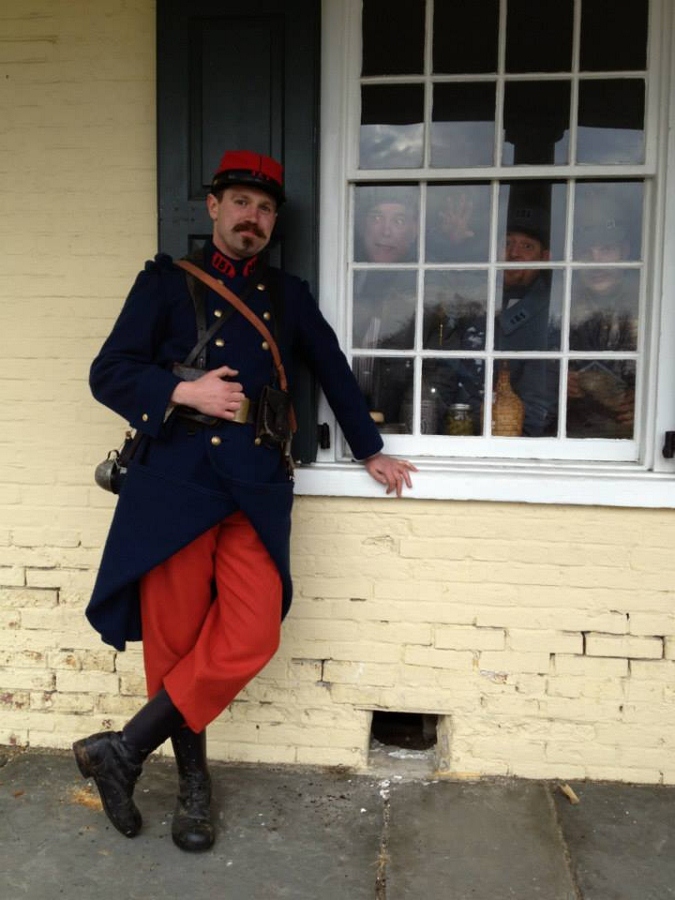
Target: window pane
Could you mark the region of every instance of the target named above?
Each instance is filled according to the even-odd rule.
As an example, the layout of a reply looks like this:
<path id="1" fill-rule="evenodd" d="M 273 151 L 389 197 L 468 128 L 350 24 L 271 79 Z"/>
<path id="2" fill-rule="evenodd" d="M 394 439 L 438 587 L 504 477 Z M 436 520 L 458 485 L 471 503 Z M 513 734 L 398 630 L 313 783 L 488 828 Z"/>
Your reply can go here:
<path id="1" fill-rule="evenodd" d="M 573 272 L 569 344 L 571 351 L 634 351 L 637 347 L 639 298 L 639 273 L 634 270 L 608 266 L 590 266 Z"/>
<path id="2" fill-rule="evenodd" d="M 465 350 L 483 350 L 485 346 L 485 326 L 488 290 L 488 277 L 486 271 L 463 270 L 459 271 L 430 271 L 426 273 L 424 301 L 423 344 L 425 349 L 448 351 Z"/>
<path id="3" fill-rule="evenodd" d="M 491 433 L 496 436 L 513 437 L 541 437 L 555 434 L 557 420 L 557 402 L 559 378 L 559 361 L 548 359 L 500 359 L 495 363 Z"/>
<path id="4" fill-rule="evenodd" d="M 613 0 L 582 0 L 580 58 L 580 66 L 582 70 L 597 71 L 615 71 L 642 70 L 646 68 L 648 0 L 622 0 L 621 4 Z"/>
<path id="5" fill-rule="evenodd" d="M 489 245 L 491 191 L 490 184 L 446 184 L 429 186 L 427 193 L 426 260 L 436 262 L 471 262 L 488 260 Z"/>
<path id="6" fill-rule="evenodd" d="M 423 159 L 423 120 L 424 90 L 422 85 L 364 85 L 362 89 L 362 114 L 360 134 L 360 167 L 378 169 L 416 167 L 421 166 Z"/>
<path id="7" fill-rule="evenodd" d="M 410 271 L 374 270 L 354 272 L 353 347 L 371 349 L 383 348 L 392 349 L 409 349 L 413 347 L 416 303 L 416 273 Z"/>
<path id="8" fill-rule="evenodd" d="M 499 16 L 499 0 L 472 0 L 472 2 L 459 4 L 444 2 L 436 2 L 434 9 L 433 72 L 443 74 L 464 74 L 497 72 L 497 60 Z"/>
<path id="9" fill-rule="evenodd" d="M 378 185 L 374 186 L 358 186 L 355 190 L 354 260 L 383 264 L 415 261 L 418 257 L 419 188 L 405 185 Z"/>
<path id="10" fill-rule="evenodd" d="M 497 284 L 497 296 L 494 344 L 496 350 L 517 351 L 560 350 L 560 333 L 564 287 L 564 274 L 562 270 L 540 270 L 508 270 L 498 273 Z"/>
<path id="11" fill-rule="evenodd" d="M 576 187 L 574 226 L 574 259 L 592 262 L 614 262 L 640 260 L 642 253 L 642 227 L 643 183 L 635 181 L 620 182 L 579 182 Z"/>
<path id="12" fill-rule="evenodd" d="M 558 0 L 554 3 L 545 3 L 540 0 L 508 0 L 506 47 L 506 72 L 543 72 L 570 71 L 572 54 L 573 7 L 572 0 Z"/>
<path id="13" fill-rule="evenodd" d="M 635 379 L 635 363 L 631 360 L 597 360 L 570 361 L 568 380 L 567 420 L 566 431 L 568 438 L 632 438 L 634 425 Z"/>
<path id="14" fill-rule="evenodd" d="M 570 86 L 569 81 L 541 81 L 537 82 L 507 82 L 505 93 L 504 120 L 505 131 L 504 138 L 503 165 L 509 165 L 567 163 L 569 150 Z"/>
<path id="15" fill-rule="evenodd" d="M 412 359 L 400 358 L 378 357 L 363 355 L 354 357 L 352 367 L 375 421 L 383 432 L 394 433 L 412 433 L 412 403 L 414 365 Z"/>
<path id="16" fill-rule="evenodd" d="M 494 157 L 495 115 L 495 86 L 491 83 L 466 83 L 462 84 L 435 84 L 433 95 L 433 109 L 431 131 L 431 165 L 437 167 L 463 167 L 492 165 Z"/>
<path id="17" fill-rule="evenodd" d="M 540 262 L 549 259 L 564 260 L 564 248 L 567 196 L 567 190 L 564 182 L 537 180 L 524 182 L 505 182 L 500 185 L 499 194 L 498 249 L 499 258 L 509 262 L 515 262 L 529 257 L 529 261 Z M 529 246 L 525 238 L 535 241 L 535 247 Z"/>
<path id="18" fill-rule="evenodd" d="M 644 161 L 644 81 L 635 79 L 581 80 L 579 88 L 579 122 L 577 156 L 579 163 L 640 163 Z"/>
<path id="19" fill-rule="evenodd" d="M 482 408 L 484 393 L 484 381 L 485 365 L 483 359 L 466 358 L 426 359 L 423 364 L 423 385 L 424 395 L 427 402 L 427 420 L 432 424 L 431 434 L 449 434 L 458 433 L 456 424 L 458 411 L 467 417 L 472 435 L 482 434 Z M 457 404 L 461 404 L 464 409 L 457 411 L 452 409 Z"/>
<path id="20" fill-rule="evenodd" d="M 362 76 L 409 74 L 421 74 L 423 70 L 425 19 L 425 0 L 364 0 L 362 18 L 363 55 L 362 60 Z"/>

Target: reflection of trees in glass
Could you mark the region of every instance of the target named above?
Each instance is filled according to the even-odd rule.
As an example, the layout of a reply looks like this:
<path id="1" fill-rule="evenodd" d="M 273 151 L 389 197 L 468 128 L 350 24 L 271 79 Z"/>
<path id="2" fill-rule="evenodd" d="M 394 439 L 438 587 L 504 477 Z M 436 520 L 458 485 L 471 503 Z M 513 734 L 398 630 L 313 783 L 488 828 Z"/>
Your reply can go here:
<path id="1" fill-rule="evenodd" d="M 632 315 L 625 313 L 616 315 L 608 312 L 595 312 L 573 326 L 571 341 L 577 349 L 582 342 L 585 347 L 599 350 L 614 351 L 635 348 L 636 328 L 636 322 Z"/>
<path id="2" fill-rule="evenodd" d="M 485 340 L 485 317 L 484 304 L 456 293 L 450 298 L 437 302 L 432 306 L 425 305 L 424 330 L 423 347 L 430 349 L 442 349 L 446 350 L 463 349 L 479 350 L 484 348 Z"/>

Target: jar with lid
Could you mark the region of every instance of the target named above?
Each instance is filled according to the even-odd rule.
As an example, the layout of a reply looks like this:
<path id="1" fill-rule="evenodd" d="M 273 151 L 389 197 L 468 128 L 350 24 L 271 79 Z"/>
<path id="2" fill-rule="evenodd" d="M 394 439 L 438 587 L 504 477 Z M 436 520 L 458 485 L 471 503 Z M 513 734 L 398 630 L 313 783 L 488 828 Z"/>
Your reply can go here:
<path id="1" fill-rule="evenodd" d="M 465 403 L 455 403 L 450 405 L 446 416 L 445 427 L 445 431 L 447 435 L 473 435 L 473 425 L 471 417 L 471 408 L 469 404 Z"/>

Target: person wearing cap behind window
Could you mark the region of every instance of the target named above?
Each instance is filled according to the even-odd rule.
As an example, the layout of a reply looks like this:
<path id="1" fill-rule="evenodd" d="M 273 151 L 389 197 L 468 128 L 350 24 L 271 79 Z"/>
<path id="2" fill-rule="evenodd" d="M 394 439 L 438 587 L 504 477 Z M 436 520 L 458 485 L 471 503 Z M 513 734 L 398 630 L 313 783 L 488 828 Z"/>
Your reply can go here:
<path id="1" fill-rule="evenodd" d="M 214 842 L 205 730 L 273 656 L 279 644 L 281 622 L 291 603 L 289 546 L 293 482 L 281 450 L 259 441 L 246 407 L 253 407 L 274 373 L 270 348 L 257 329 L 211 288 L 204 291 L 207 326 L 227 316 L 216 338 L 210 341 L 203 376 L 186 381 L 173 371 L 198 341 L 195 310 L 184 271 L 161 253 L 140 273 L 111 332 L 91 367 L 90 384 L 94 396 L 150 438 L 141 459 L 131 462 L 122 487 L 86 615 L 105 642 L 123 651 L 127 641 L 142 639 L 148 701 L 119 732 L 102 732 L 75 742 L 73 749 L 82 775 L 95 779 L 108 818 L 121 833 L 132 838 L 141 829 L 141 816 L 132 796 L 146 757 L 170 737 L 178 764 L 179 794 L 172 825 L 172 839 L 184 851 L 208 850 Z M 203 269 L 238 294 L 246 283 L 256 284 L 245 301 L 276 337 L 290 386 L 293 382 L 293 360 L 301 356 L 314 371 L 354 454 L 372 477 L 398 496 L 411 482 L 412 463 L 382 454 L 382 441 L 333 330 L 319 311 L 304 281 L 266 267 L 263 260 L 284 195 L 282 166 L 272 158 L 248 151 L 225 152 L 206 200 L 213 231 L 200 256 Z"/>
<path id="2" fill-rule="evenodd" d="M 494 345 L 496 350 L 515 353 L 508 359 L 510 384 L 524 403 L 523 436 L 538 437 L 551 432 L 557 415 L 557 380 L 549 370 L 547 361 L 542 359 L 517 360 L 517 351 L 541 351 L 549 349 L 550 271 L 526 265 L 549 260 L 549 219 L 542 208 L 522 205 L 513 207 L 508 213 L 503 258 L 507 263 L 523 263 L 522 268 L 504 268 L 502 294 L 495 316 Z M 442 361 L 437 364 L 433 376 L 446 405 L 459 401 L 470 404 L 476 429 L 480 430 L 481 407 L 483 400 L 483 363 L 477 360 L 463 360 L 459 370 L 457 363 Z M 474 232 L 471 228 L 471 208 L 465 205 L 456 209 L 449 205 L 441 221 L 440 232 L 445 241 L 443 259 L 465 259 L 474 256 L 470 247 Z M 481 349 L 485 344 L 485 315 L 470 318 L 442 320 L 443 349 Z M 425 341 L 425 347 L 435 348 L 440 321 L 432 320 Z"/>
<path id="3" fill-rule="evenodd" d="M 549 349 L 550 272 L 539 268 L 529 268 L 524 264 L 524 268 L 504 268 L 501 308 L 495 316 L 495 349 L 503 351 L 541 351 Z M 540 436 L 550 429 L 557 413 L 557 381 L 549 370 L 545 360 L 530 359 L 525 360 L 509 359 L 510 384 L 524 403 L 524 417 L 523 434 L 532 437 Z M 522 206 L 513 208 L 508 215 L 504 255 L 505 261 L 511 263 L 543 262 L 550 258 L 548 218 L 542 208 Z"/>

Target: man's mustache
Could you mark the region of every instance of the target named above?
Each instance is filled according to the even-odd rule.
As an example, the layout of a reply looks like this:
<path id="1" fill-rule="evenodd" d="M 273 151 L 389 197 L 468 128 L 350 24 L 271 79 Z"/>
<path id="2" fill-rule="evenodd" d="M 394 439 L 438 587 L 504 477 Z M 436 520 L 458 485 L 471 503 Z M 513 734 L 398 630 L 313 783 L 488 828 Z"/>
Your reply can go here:
<path id="1" fill-rule="evenodd" d="M 249 231 L 253 233 L 260 238 L 264 239 L 266 235 L 264 233 L 254 222 L 242 222 L 235 226 L 233 230 L 236 232 L 245 231 Z"/>

